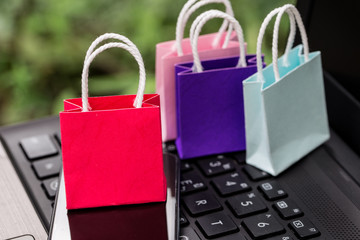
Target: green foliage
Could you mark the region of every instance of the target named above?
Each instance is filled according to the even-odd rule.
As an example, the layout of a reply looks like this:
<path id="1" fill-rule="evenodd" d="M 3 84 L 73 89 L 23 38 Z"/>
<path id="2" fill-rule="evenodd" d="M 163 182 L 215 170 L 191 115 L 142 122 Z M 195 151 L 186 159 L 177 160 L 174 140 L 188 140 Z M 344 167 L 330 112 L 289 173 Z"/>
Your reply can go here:
<path id="1" fill-rule="evenodd" d="M 98 36 L 106 32 L 114 32 L 122 34 L 130 38 L 138 47 L 142 53 L 147 71 L 147 81 L 146 92 L 155 92 L 155 43 L 174 39 L 176 20 L 180 10 L 186 1 L 154 0 L 121 1 L 115 0 L 84 0 L 80 1 L 66 0 L 13 0 L 9 1 L 0 1 L 0 125 L 7 124 L 57 113 L 62 110 L 62 100 L 65 98 L 80 97 L 80 79 L 84 57 L 87 49 L 92 41 Z M 123 51 L 114 49 L 100 55 L 93 63 L 90 70 L 90 95 L 132 94 L 136 92 L 138 81 L 138 69 L 136 63 L 129 54 Z M 248 44 L 248 52 L 255 52 L 257 34 L 264 17 L 273 9 L 286 3 L 293 3 L 295 0 L 232 0 L 235 16 L 243 27 L 246 40 Z M 271 28 L 267 33 L 263 47 L 267 62 L 271 59 Z M 192 21 L 202 11 L 213 8 L 224 9 L 220 4 L 213 4 L 203 8 L 191 17 L 185 31 L 186 37 Z M 220 25 L 221 20 L 211 20 L 204 28 L 204 33 L 217 31 Z M 287 18 L 281 28 L 280 45 L 284 48 L 288 31 L 288 23 Z"/>

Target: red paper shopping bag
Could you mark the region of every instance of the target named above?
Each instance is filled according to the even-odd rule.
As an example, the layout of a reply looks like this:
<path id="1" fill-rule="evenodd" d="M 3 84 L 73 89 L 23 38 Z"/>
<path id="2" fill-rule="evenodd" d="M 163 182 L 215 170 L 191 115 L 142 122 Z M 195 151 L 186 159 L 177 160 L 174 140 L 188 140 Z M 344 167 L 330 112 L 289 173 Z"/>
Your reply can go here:
<path id="1" fill-rule="evenodd" d="M 159 98 L 158 94 L 144 94 L 145 82 L 145 71 L 141 55 L 134 44 L 124 37 L 116 34 L 105 34 L 97 39 L 91 46 L 85 59 L 82 80 L 82 98 L 64 100 L 64 111 L 60 113 L 60 121 L 62 142 L 63 164 L 67 204 L 67 208 L 71 209 L 130 204 L 166 201 L 166 184 L 163 169 Z M 140 68 L 140 80 L 138 94 L 125 96 L 87 97 L 87 82 L 89 65 L 96 55 L 105 50 L 114 47 L 123 48 L 129 51 L 136 59 Z M 125 43 L 108 43 L 93 51 L 98 43 L 109 38 L 122 40 Z"/>

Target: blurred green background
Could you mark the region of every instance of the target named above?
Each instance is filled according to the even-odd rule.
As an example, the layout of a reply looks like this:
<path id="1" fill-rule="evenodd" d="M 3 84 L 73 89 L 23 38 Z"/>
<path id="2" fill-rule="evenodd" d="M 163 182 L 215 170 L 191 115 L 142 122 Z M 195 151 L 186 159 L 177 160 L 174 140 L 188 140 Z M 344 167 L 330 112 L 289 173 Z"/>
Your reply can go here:
<path id="1" fill-rule="evenodd" d="M 137 45 L 143 56 L 147 73 L 146 93 L 155 92 L 155 47 L 156 43 L 174 39 L 176 19 L 186 0 L 138 0 L 134 1 L 118 0 L 8 0 L 0 2 L 0 125 L 8 124 L 49 115 L 58 114 L 62 109 L 62 100 L 66 98 L 80 97 L 81 74 L 83 62 L 87 49 L 96 37 L 107 32 L 113 32 L 123 34 L 129 38 Z M 135 94 L 138 83 L 138 68 L 134 59 L 127 53 L 118 49 L 112 49 L 98 56 L 92 64 L 90 69 L 89 86 L 91 96 L 122 94 Z M 286 3 L 294 3 L 294 0 L 231 0 L 235 16 L 243 27 L 249 53 L 255 53 L 257 33 L 263 20 L 270 11 Z M 271 59 L 270 53 L 272 34 L 272 27 L 268 27 L 263 48 L 267 64 Z M 282 52 L 286 42 L 288 31 L 288 19 L 284 18 L 281 25 L 280 48 Z M 224 6 L 220 4 L 212 4 L 202 8 L 194 14 L 187 25 L 185 36 L 187 36 L 191 23 L 198 14 L 205 10 L 213 8 L 224 10 Z M 206 24 L 202 33 L 208 33 L 217 31 L 222 21 L 217 19 Z"/>

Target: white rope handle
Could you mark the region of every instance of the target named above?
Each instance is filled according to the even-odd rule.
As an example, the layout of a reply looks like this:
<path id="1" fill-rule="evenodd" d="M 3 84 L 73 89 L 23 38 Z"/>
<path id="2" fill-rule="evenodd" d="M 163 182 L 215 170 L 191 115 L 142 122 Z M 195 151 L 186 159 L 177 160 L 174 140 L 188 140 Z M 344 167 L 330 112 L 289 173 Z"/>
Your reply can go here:
<path id="1" fill-rule="evenodd" d="M 229 15 L 234 16 L 234 13 L 231 4 L 229 0 L 203 0 L 198 2 L 194 4 L 197 0 L 189 0 L 183 7 L 183 9 L 181 10 L 177 20 L 176 31 L 176 47 L 178 56 L 183 56 L 183 51 L 181 43 L 184 35 L 184 30 L 187 22 L 190 16 L 199 8 L 205 5 L 212 3 L 222 3 L 225 5 L 226 11 Z M 228 25 L 228 21 L 225 20 L 219 29 L 218 33 L 214 39 L 212 46 L 214 47 L 218 46 L 221 37 Z M 232 31 L 232 26 L 230 25 L 224 42 L 222 48 L 226 48 L 229 42 Z"/>
<path id="2" fill-rule="evenodd" d="M 183 28 L 181 32 L 183 35 L 185 25 L 188 19 L 192 13 L 202 6 L 212 3 L 223 3 L 225 6 L 225 12 L 230 15 L 234 17 L 234 13 L 232 7 L 232 6 L 229 0 L 202 0 L 191 7 L 184 17 L 184 23 Z M 217 34 L 213 41 L 212 46 L 214 48 L 218 46 L 220 40 L 222 35 L 226 29 L 227 25 L 229 24 L 227 20 L 224 20 L 224 21 Z M 230 24 L 228 28 L 228 31 L 224 42 L 222 48 L 226 48 L 228 46 L 233 28 L 231 24 Z M 182 35 L 181 38 L 183 37 Z"/>
<path id="3" fill-rule="evenodd" d="M 259 81 L 263 81 L 263 72 L 261 54 L 261 49 L 262 43 L 266 28 L 274 16 L 277 15 L 284 6 L 275 9 L 268 14 L 264 20 L 259 31 L 257 42 L 257 49 L 256 53 L 257 57 L 257 67 L 258 75 L 257 80 Z M 293 13 L 291 10 L 287 9 L 285 10 L 288 15 L 290 19 L 290 32 L 284 55 L 283 62 L 284 66 L 288 66 L 288 56 L 293 44 L 295 38 L 296 30 L 295 18 Z"/>
<path id="4" fill-rule="evenodd" d="M 238 21 L 233 17 L 225 13 L 218 10 L 210 10 L 203 13 L 196 18 L 191 27 L 190 32 L 190 38 L 192 49 L 194 60 L 194 67 L 193 72 L 202 72 L 203 70 L 200 60 L 198 50 L 198 38 L 202 28 L 207 21 L 214 18 L 221 18 L 225 19 L 229 21 L 231 25 L 233 25 L 238 38 L 240 51 L 240 55 L 237 67 L 243 67 L 247 66 L 246 62 L 245 49 L 245 45 L 243 33 L 242 29 Z"/>
<path id="5" fill-rule="evenodd" d="M 288 66 L 289 64 L 288 57 L 294 42 L 296 33 L 296 24 L 294 15 L 289 11 L 287 11 L 288 17 L 289 15 L 290 23 L 290 32 L 289 34 L 287 43 L 284 54 L 283 63 L 284 66 Z"/>
<path id="6" fill-rule="evenodd" d="M 278 81 L 280 80 L 280 76 L 279 71 L 277 59 L 278 59 L 278 39 L 280 22 L 283 15 L 285 11 L 289 11 L 290 10 L 292 14 L 288 16 L 294 15 L 299 29 L 302 41 L 304 48 L 304 53 L 305 61 L 309 61 L 309 52 L 308 41 L 306 31 L 303 23 L 300 14 L 296 8 L 296 7 L 291 4 L 287 4 L 282 7 L 282 8 L 278 13 L 274 27 L 273 38 L 272 50 L 273 66 L 275 76 L 275 80 Z"/>
<path id="7" fill-rule="evenodd" d="M 89 48 L 86 54 L 86 56 L 84 62 L 86 61 L 86 60 L 91 54 L 98 45 L 102 42 L 109 39 L 115 39 L 123 42 L 131 47 L 138 52 L 136 53 L 141 56 L 141 54 L 135 44 L 130 40 L 126 37 L 122 35 L 115 33 L 106 33 L 96 38 L 98 39 L 95 39 Z M 140 96 L 142 91 L 143 92 L 144 92 L 145 84 L 142 88 L 142 84 L 138 89 L 137 96 L 135 100 L 136 104 L 137 103 L 139 102 L 138 96 Z M 142 100 L 140 101 L 141 103 L 142 101 Z"/>
<path id="8" fill-rule="evenodd" d="M 136 45 L 131 42 L 128 38 L 122 35 L 115 33 L 106 33 L 96 38 L 92 43 L 87 51 L 85 59 L 86 60 L 100 43 L 106 40 L 111 39 L 115 39 L 123 42 L 133 48 L 137 50 L 137 49 Z M 140 52 L 139 53 L 140 55 Z"/>
<path id="9" fill-rule="evenodd" d="M 103 45 L 94 51 L 88 56 L 85 58 L 84 65 L 82 73 L 82 111 L 85 112 L 89 111 L 88 94 L 88 83 L 89 67 L 91 63 L 98 54 L 110 48 L 115 48 L 115 47 L 124 49 L 128 51 L 136 60 L 139 66 L 139 85 L 136 97 L 134 101 L 134 107 L 139 108 L 142 106 L 143 96 L 144 94 L 146 77 L 144 63 L 141 55 L 139 51 L 135 45 L 131 42 L 132 46 L 122 43 L 118 43 L 112 42 Z"/>

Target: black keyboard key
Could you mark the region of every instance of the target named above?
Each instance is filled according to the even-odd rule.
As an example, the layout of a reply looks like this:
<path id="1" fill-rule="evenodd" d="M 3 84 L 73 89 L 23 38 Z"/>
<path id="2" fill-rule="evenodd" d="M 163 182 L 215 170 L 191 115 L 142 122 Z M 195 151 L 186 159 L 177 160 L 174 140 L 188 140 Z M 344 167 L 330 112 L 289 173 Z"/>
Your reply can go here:
<path id="1" fill-rule="evenodd" d="M 201 240 L 201 239 L 193 229 L 189 227 L 185 228 L 182 228 L 180 229 L 179 240 Z"/>
<path id="2" fill-rule="evenodd" d="M 241 152 L 232 153 L 230 156 L 236 159 L 236 161 L 240 164 L 245 164 L 246 158 L 246 153 L 245 151 L 241 151 Z"/>
<path id="3" fill-rule="evenodd" d="M 233 161 L 233 159 L 226 157 L 223 155 L 218 155 L 218 156 L 207 159 L 199 160 L 198 163 L 200 168 L 204 173 L 207 176 L 211 176 L 215 175 L 232 171 L 235 169 Z"/>
<path id="4" fill-rule="evenodd" d="M 287 194 L 277 182 L 273 181 L 269 181 L 269 182 L 262 183 L 259 187 L 260 190 L 264 193 L 265 197 L 269 200 L 275 200 L 287 197 Z"/>
<path id="5" fill-rule="evenodd" d="M 33 160 L 50 156 L 58 154 L 58 150 L 57 149 L 54 145 L 49 135 L 37 135 L 39 136 L 28 137 L 30 138 L 25 138 L 20 141 L 20 144 L 25 154 L 29 160 Z"/>
<path id="6" fill-rule="evenodd" d="M 48 159 L 42 160 L 37 161 L 32 164 L 34 170 L 38 178 L 42 179 L 45 178 L 51 177 L 59 174 L 60 172 L 61 165 L 61 161 L 57 158 L 52 158 Z"/>
<path id="7" fill-rule="evenodd" d="M 273 205 L 275 209 L 283 219 L 290 219 L 304 215 L 303 214 L 303 213 L 297 205 L 291 200 L 287 199 L 287 200 L 278 201 Z"/>
<path id="8" fill-rule="evenodd" d="M 44 188 L 47 195 L 49 199 L 54 199 L 56 194 L 59 183 L 59 178 L 50 178 L 52 179 L 44 180 L 42 183 L 43 188 Z"/>
<path id="9" fill-rule="evenodd" d="M 168 142 L 170 143 L 165 143 L 164 146 L 164 150 L 171 153 L 176 153 L 177 151 L 176 146 L 174 142 Z"/>
<path id="10" fill-rule="evenodd" d="M 258 181 L 271 177 L 271 175 L 267 173 L 252 166 L 248 165 L 245 165 L 243 169 L 247 175 L 248 175 L 250 179 L 254 181 Z"/>
<path id="11" fill-rule="evenodd" d="M 233 233 L 238 231 L 239 229 L 238 228 L 231 218 L 225 214 L 220 212 L 221 213 L 216 213 L 204 216 L 197 219 L 197 221 L 196 221 L 200 228 L 206 236 L 206 237 L 211 238 L 223 236 L 227 234 Z"/>
<path id="12" fill-rule="evenodd" d="M 290 235 L 284 234 L 286 235 L 275 236 L 277 237 L 268 238 L 267 240 L 294 240 Z"/>
<path id="13" fill-rule="evenodd" d="M 179 220 L 180 224 L 181 227 L 185 226 L 189 224 L 189 222 L 182 212 L 180 212 L 180 216 Z"/>
<path id="14" fill-rule="evenodd" d="M 231 195 L 231 194 L 243 192 L 251 190 L 251 188 L 247 182 L 241 177 L 239 173 L 235 172 L 233 173 L 217 177 L 212 180 L 212 183 L 220 195 L 224 196 Z"/>
<path id="15" fill-rule="evenodd" d="M 245 237 L 241 232 L 236 232 L 238 233 L 232 233 L 228 235 L 226 235 L 222 237 L 217 237 L 216 240 L 250 240 L 246 238 Z"/>
<path id="16" fill-rule="evenodd" d="M 244 220 L 243 219 L 243 224 L 248 231 L 250 235 L 256 239 L 259 239 L 283 233 L 285 230 L 283 226 L 276 220 L 272 214 L 268 213 L 267 214 L 255 215 L 257 216 L 250 217 Z"/>
<path id="17" fill-rule="evenodd" d="M 201 192 L 203 193 L 198 193 L 188 196 L 183 197 L 183 201 L 187 209 L 191 215 L 199 215 L 211 212 L 222 209 L 221 205 L 213 195 L 206 192 Z"/>
<path id="18" fill-rule="evenodd" d="M 181 164 L 181 173 L 188 171 L 193 169 L 191 165 L 189 163 L 182 161 Z"/>
<path id="19" fill-rule="evenodd" d="M 247 216 L 266 211 L 267 209 L 266 205 L 261 201 L 261 199 L 251 192 L 252 193 L 238 195 L 233 197 L 229 198 L 226 202 L 231 210 L 232 210 L 236 217 L 242 217 Z"/>
<path id="20" fill-rule="evenodd" d="M 320 231 L 315 227 L 311 221 L 305 218 L 301 218 L 293 221 L 289 224 L 290 226 L 290 227 L 300 239 L 308 239 L 320 235 Z"/>
<path id="21" fill-rule="evenodd" d="M 207 188 L 205 184 L 199 175 L 192 171 L 193 172 L 188 172 L 181 175 L 180 186 L 180 190 L 181 194 L 183 194 L 200 191 L 205 189 Z"/>

